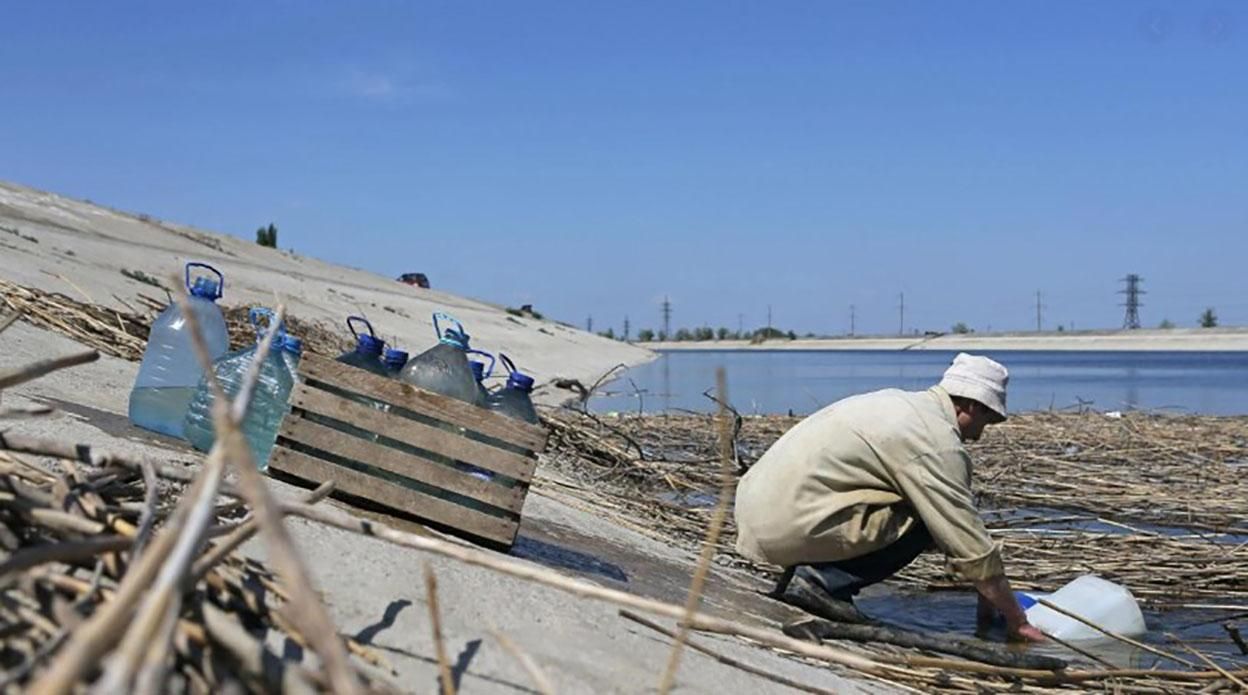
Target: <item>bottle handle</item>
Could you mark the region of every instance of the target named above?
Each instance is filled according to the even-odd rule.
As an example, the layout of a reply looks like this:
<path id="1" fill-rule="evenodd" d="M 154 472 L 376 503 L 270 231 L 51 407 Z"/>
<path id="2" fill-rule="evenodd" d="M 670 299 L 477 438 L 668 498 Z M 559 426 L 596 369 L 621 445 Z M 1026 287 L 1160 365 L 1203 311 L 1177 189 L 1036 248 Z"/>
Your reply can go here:
<path id="1" fill-rule="evenodd" d="M 471 349 L 466 352 L 472 354 L 481 355 L 489 358 L 489 367 L 484 371 L 482 379 L 488 378 L 492 373 L 496 363 L 494 355 L 484 351 L 475 349 Z"/>
<path id="2" fill-rule="evenodd" d="M 364 324 L 368 330 L 368 334 L 372 337 L 377 337 L 370 322 L 366 318 L 359 316 L 349 316 L 346 320 L 348 327 L 351 331 L 358 342 L 360 332 L 358 332 L 352 322 L 359 322 Z"/>
<path id="3" fill-rule="evenodd" d="M 184 274 L 184 281 L 188 294 L 191 290 L 191 268 L 202 268 L 216 275 L 218 281 L 217 292 L 213 299 L 218 299 L 223 296 L 224 284 L 224 278 L 222 273 L 213 267 L 205 263 L 197 262 L 189 262 L 185 265 Z"/>
<path id="4" fill-rule="evenodd" d="M 448 314 L 441 312 L 435 312 L 432 316 L 436 335 L 440 341 L 450 343 L 462 348 L 467 349 L 467 343 L 468 337 L 461 323 L 456 319 Z M 439 318 L 446 322 L 453 323 L 455 328 L 448 328 L 443 332 Z"/>
<path id="5" fill-rule="evenodd" d="M 509 374 L 517 372 L 518 370 L 516 366 L 512 360 L 504 354 L 500 352 L 499 354 L 499 358 L 503 365 L 507 369 Z"/>

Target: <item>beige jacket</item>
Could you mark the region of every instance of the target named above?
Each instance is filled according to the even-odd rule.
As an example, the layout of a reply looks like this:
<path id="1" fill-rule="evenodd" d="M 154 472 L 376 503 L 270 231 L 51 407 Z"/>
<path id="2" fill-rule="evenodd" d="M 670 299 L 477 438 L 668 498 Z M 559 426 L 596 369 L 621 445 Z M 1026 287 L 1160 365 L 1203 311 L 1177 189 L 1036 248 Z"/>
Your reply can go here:
<path id="1" fill-rule="evenodd" d="M 938 386 L 920 393 L 890 389 L 848 398 L 826 407 L 797 424 L 772 445 L 741 480 L 736 494 L 737 550 L 746 557 L 783 566 L 849 559 L 880 549 L 894 542 L 914 524 L 916 516 L 926 525 L 937 546 L 946 554 L 953 569 L 967 579 L 977 580 L 1005 574 L 1002 559 L 975 508 L 971 491 L 971 460 L 959 437 L 955 411 L 950 396 Z"/>

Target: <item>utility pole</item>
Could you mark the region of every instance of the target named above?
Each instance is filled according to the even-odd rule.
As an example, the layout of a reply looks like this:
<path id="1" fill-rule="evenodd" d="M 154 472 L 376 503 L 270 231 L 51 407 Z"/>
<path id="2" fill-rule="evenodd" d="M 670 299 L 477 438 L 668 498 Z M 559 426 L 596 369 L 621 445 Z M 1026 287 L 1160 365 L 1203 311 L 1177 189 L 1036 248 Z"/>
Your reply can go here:
<path id="1" fill-rule="evenodd" d="M 1038 290 L 1036 293 L 1036 332 L 1042 332 L 1042 311 L 1043 307 L 1042 300 L 1042 293 Z"/>
<path id="2" fill-rule="evenodd" d="M 628 343 L 630 339 L 630 323 L 629 318 L 627 315 L 624 317 L 623 328 L 623 340 Z"/>
<path id="3" fill-rule="evenodd" d="M 671 339 L 670 325 L 671 309 L 671 304 L 669 298 L 665 295 L 662 305 L 663 325 L 664 327 L 663 332 L 665 341 Z"/>
<path id="4" fill-rule="evenodd" d="M 899 296 L 899 335 L 904 335 L 904 325 L 905 310 L 904 291 Z"/>
<path id="5" fill-rule="evenodd" d="M 1125 282 L 1126 287 L 1117 293 L 1126 295 L 1124 304 L 1125 310 L 1123 329 L 1140 329 L 1140 323 L 1138 310 L 1142 305 L 1140 298 L 1145 292 L 1139 288 L 1143 278 L 1136 274 L 1129 274 L 1120 281 Z"/>
<path id="6" fill-rule="evenodd" d="M 850 329 L 849 334 L 851 337 L 855 335 L 856 323 L 856 309 L 855 305 L 851 304 L 850 307 Z"/>

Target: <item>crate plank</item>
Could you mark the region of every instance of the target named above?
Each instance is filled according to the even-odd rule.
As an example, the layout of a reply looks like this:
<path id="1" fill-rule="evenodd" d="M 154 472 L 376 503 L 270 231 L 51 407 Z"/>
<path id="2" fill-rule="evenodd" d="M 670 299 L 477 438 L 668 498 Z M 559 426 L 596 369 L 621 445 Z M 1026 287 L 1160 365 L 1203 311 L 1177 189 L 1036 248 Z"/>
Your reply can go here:
<path id="1" fill-rule="evenodd" d="M 518 521 L 493 516 L 377 478 L 280 446 L 273 450 L 270 466 L 281 472 L 315 483 L 332 480 L 338 490 L 441 524 L 463 531 L 481 538 L 509 545 L 513 542 L 518 529 Z"/>
<path id="2" fill-rule="evenodd" d="M 285 419 L 278 436 L 351 460 L 356 461 L 469 497 L 517 514 L 521 511 L 526 491 L 525 487 L 507 487 L 496 482 L 484 481 L 465 472 L 427 458 L 368 441 L 297 416 L 292 416 Z"/>
<path id="3" fill-rule="evenodd" d="M 292 391 L 290 403 L 293 407 L 316 413 L 401 442 L 528 483 L 531 479 L 537 463 L 534 459 L 466 438 L 457 433 L 430 426 L 313 388 L 300 383 Z"/>
<path id="4" fill-rule="evenodd" d="M 545 446 L 548 434 L 545 428 L 498 414 L 471 404 L 420 389 L 410 384 L 378 375 L 313 354 L 307 354 L 300 360 L 299 373 L 307 379 L 323 382 L 346 391 L 357 393 L 477 432 L 524 449 L 540 452 Z"/>

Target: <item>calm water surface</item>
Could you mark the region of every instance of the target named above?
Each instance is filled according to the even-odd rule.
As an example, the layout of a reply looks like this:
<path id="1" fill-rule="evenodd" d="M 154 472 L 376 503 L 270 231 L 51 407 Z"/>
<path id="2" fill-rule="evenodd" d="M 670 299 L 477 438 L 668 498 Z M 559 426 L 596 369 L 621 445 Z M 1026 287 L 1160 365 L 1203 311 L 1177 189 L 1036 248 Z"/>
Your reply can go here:
<path id="1" fill-rule="evenodd" d="M 917 391 L 936 383 L 957 352 L 933 351 L 755 351 L 702 350 L 664 352 L 657 360 L 625 372 L 590 402 L 596 411 L 659 411 L 672 408 L 706 411 L 714 406 L 702 393 L 714 388 L 716 367 L 726 367 L 730 400 L 742 413 L 809 413 L 845 396 L 890 387 Z M 1101 411 L 1139 409 L 1220 415 L 1248 415 L 1248 352 L 1121 352 L 1003 351 L 982 353 L 1004 363 L 1010 371 L 1009 406 L 1012 412 L 1086 406 Z"/>

